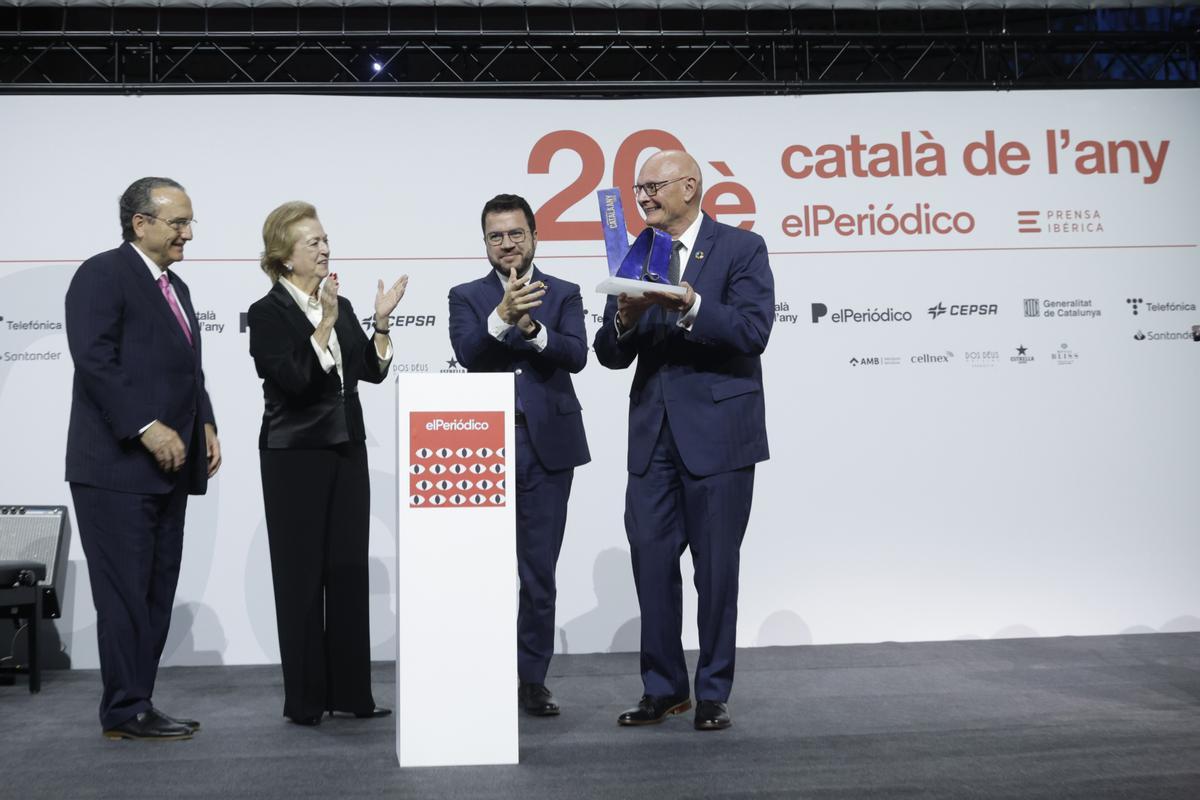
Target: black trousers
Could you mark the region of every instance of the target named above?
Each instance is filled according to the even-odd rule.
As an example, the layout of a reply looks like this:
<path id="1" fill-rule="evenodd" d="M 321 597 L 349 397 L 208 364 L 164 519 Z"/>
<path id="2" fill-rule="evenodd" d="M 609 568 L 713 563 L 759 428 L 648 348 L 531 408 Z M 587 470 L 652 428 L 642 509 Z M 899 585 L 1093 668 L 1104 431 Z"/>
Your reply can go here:
<path id="1" fill-rule="evenodd" d="M 97 614 L 97 637 L 103 689 L 99 715 L 103 729 L 112 728 L 151 708 L 158 665 L 167 637 L 180 568 L 187 497 L 184 480 L 179 482 L 175 491 L 165 494 L 143 494 L 119 492 L 76 483 L 70 484 L 80 538 L 86 557 L 93 599 Z"/>
<path id="2" fill-rule="evenodd" d="M 320 716 L 324 711 L 369 712 L 375 706 L 371 689 L 368 558 L 370 491 L 365 444 L 351 443 L 328 448 L 260 450 L 260 461 L 285 696 L 284 715 L 293 718 Z"/>

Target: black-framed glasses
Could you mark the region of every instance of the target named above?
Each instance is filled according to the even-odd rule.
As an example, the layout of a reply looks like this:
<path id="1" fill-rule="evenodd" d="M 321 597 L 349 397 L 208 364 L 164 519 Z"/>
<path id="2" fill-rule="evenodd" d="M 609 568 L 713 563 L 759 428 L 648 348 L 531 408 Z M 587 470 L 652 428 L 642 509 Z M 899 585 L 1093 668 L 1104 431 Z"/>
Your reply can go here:
<path id="1" fill-rule="evenodd" d="M 644 192 L 647 197 L 653 197 L 665 186 L 680 180 L 685 179 L 692 176 L 681 176 L 676 178 L 664 181 L 654 182 L 648 182 L 640 184 L 634 184 L 633 189 L 635 197 L 640 192 Z"/>
<path id="2" fill-rule="evenodd" d="M 513 244 L 520 244 L 525 240 L 527 231 L 524 229 L 515 229 L 504 232 L 490 232 L 485 235 L 485 239 L 491 246 L 500 246 L 503 242 L 506 235 Z"/>
<path id="3" fill-rule="evenodd" d="M 181 232 L 186 228 L 192 228 L 198 221 L 194 218 L 189 219 L 183 218 L 167 219 L 145 212 L 134 212 L 146 218 L 162 221 L 177 232 Z"/>

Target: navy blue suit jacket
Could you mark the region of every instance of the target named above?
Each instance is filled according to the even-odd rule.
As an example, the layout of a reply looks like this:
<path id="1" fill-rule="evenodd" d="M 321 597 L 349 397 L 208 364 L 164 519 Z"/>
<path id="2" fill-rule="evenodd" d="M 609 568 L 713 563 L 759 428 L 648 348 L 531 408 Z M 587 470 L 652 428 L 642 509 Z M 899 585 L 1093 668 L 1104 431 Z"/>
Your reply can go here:
<path id="1" fill-rule="evenodd" d="M 547 329 L 547 347 L 539 353 L 515 325 L 510 328 L 503 342 L 493 338 L 488 329 L 488 319 L 503 297 L 504 289 L 496 273 L 491 270 L 483 278 L 454 287 L 449 293 L 450 329 L 451 344 L 459 362 L 470 372 L 514 372 L 517 392 L 526 418 L 531 442 L 537 458 L 546 469 L 557 470 L 575 467 L 590 461 L 581 408 L 570 375 L 583 370 L 587 359 L 587 346 L 580 289 L 577 285 L 548 275 L 533 267 L 532 281 L 544 281 L 549 287 L 540 306 L 531 311 L 530 316 Z"/>
<path id="2" fill-rule="evenodd" d="M 774 319 L 774 285 L 764 240 L 757 234 L 719 223 L 704 215 L 697 238 L 682 275 L 702 298 L 699 313 L 689 332 L 683 329 L 659 307 L 650 307 L 626 336 L 618 339 L 615 324 L 617 299 L 610 296 L 594 345 L 598 360 L 607 367 L 620 370 L 637 361 L 630 393 L 628 471 L 640 475 L 646 470 L 665 415 L 684 464 L 692 474 L 707 476 L 740 468 L 769 459 L 760 355 L 766 347 Z"/>
<path id="3" fill-rule="evenodd" d="M 66 456 L 66 480 L 115 491 L 152 494 L 171 492 L 180 478 L 188 481 L 189 494 L 203 494 L 208 484 L 204 423 L 216 424 L 202 371 L 201 338 L 188 288 L 173 270 L 169 271 L 171 284 L 193 335 L 190 345 L 145 263 L 129 242 L 117 248 L 91 257 L 77 269 L 66 295 L 66 334 L 75 369 Z M 156 419 L 174 429 L 188 448 L 186 465 L 178 476 L 164 472 L 139 440 L 139 429 Z"/>

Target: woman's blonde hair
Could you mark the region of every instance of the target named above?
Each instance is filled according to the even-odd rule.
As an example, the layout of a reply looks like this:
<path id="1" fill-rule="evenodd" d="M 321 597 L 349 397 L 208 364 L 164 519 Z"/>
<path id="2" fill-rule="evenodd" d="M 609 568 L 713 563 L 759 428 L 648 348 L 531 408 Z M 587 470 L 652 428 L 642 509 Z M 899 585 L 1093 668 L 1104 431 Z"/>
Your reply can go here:
<path id="1" fill-rule="evenodd" d="M 291 201 L 281 205 L 272 211 L 265 220 L 262 231 L 264 249 L 260 262 L 261 268 L 274 283 L 289 272 L 285 264 L 293 252 L 298 236 L 293 230 L 296 223 L 308 219 L 317 219 L 317 211 L 312 204 L 301 201 Z"/>

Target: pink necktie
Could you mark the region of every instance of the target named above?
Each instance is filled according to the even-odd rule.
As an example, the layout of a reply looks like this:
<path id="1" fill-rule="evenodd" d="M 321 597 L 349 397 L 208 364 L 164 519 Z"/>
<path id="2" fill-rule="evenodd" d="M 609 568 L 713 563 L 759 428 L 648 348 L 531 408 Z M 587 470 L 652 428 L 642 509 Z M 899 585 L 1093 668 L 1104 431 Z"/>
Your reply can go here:
<path id="1" fill-rule="evenodd" d="M 169 277 L 165 271 L 157 280 L 163 295 L 186 337 L 190 346 L 192 343 L 192 336 L 188 325 L 181 310 L 178 305 L 172 292 L 169 285 Z"/>

